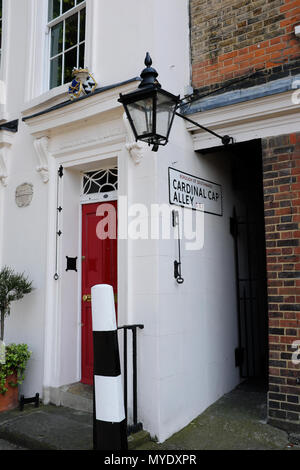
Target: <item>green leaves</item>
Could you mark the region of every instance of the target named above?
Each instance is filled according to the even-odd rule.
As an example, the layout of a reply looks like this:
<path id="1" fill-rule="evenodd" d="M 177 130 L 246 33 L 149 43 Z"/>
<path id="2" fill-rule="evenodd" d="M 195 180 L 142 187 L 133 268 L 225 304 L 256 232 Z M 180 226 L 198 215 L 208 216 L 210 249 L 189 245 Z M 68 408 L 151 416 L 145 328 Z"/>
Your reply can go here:
<path id="1" fill-rule="evenodd" d="M 32 291 L 32 282 L 29 281 L 27 277 L 24 276 L 24 273 L 15 273 L 12 269 L 8 267 L 4 267 L 0 272 L 0 310 L 6 309 L 8 304 L 13 301 L 21 299 L 24 295 Z"/>
<path id="2" fill-rule="evenodd" d="M 29 293 L 33 290 L 32 283 L 23 273 L 15 273 L 14 270 L 6 266 L 0 271 L 0 302 L 1 324 L 1 332 L 0 339 L 4 340 L 3 339 L 4 335 L 4 317 L 10 313 L 10 306 L 11 302 L 22 299 L 24 295 Z"/>
<path id="3" fill-rule="evenodd" d="M 17 383 L 9 382 L 9 385 L 16 386 L 22 383 L 24 379 L 24 374 L 27 363 L 31 355 L 31 352 L 26 344 L 16 344 L 12 343 L 12 344 L 6 346 L 6 359 L 5 364 L 0 364 L 0 394 L 5 394 L 7 390 L 6 383 L 7 378 L 15 373 L 17 374 Z"/>
<path id="4" fill-rule="evenodd" d="M 32 283 L 23 273 L 16 273 L 10 268 L 6 266 L 0 272 L 0 302 L 1 324 L 1 332 L 0 339 L 3 340 L 4 332 L 4 317 L 10 313 L 10 302 L 22 299 L 24 295 L 29 293 L 33 290 Z M 10 381 L 8 385 L 15 386 L 21 384 L 24 379 L 24 373 L 27 362 L 31 355 L 31 352 L 26 344 L 13 344 L 8 345 L 5 349 L 5 363 L 0 365 L 0 394 L 4 394 L 7 390 L 6 383 L 7 378 L 12 375 L 17 373 L 17 382 Z"/>

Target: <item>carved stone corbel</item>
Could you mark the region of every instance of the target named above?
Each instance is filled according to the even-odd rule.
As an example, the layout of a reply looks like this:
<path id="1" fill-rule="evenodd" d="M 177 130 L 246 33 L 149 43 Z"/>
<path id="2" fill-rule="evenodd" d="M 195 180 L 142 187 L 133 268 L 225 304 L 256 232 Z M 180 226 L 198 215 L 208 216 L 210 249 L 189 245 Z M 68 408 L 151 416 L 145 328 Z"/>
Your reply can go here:
<path id="1" fill-rule="evenodd" d="M 43 137 L 35 139 L 34 144 L 34 146 L 38 160 L 38 166 L 36 167 L 36 171 L 40 174 L 44 183 L 47 183 L 49 180 L 49 175 L 48 160 L 49 156 L 48 147 L 49 141 L 48 137 L 44 136 Z"/>
<path id="2" fill-rule="evenodd" d="M 1 148 L 0 151 L 0 184 L 1 182 L 3 186 L 7 186 L 7 182 L 8 174 L 6 162 L 5 153 L 3 148 Z"/>
<path id="3" fill-rule="evenodd" d="M 8 174 L 8 155 L 10 147 L 11 147 L 14 133 L 7 131 L 2 130 L 0 134 L 0 182 L 4 187 L 7 186 Z"/>
<path id="4" fill-rule="evenodd" d="M 123 119 L 126 130 L 126 148 L 129 152 L 132 159 L 136 165 L 140 163 L 142 160 L 144 156 L 145 151 L 147 147 L 146 143 L 140 141 L 136 142 L 128 119 L 126 113 L 123 114 Z"/>

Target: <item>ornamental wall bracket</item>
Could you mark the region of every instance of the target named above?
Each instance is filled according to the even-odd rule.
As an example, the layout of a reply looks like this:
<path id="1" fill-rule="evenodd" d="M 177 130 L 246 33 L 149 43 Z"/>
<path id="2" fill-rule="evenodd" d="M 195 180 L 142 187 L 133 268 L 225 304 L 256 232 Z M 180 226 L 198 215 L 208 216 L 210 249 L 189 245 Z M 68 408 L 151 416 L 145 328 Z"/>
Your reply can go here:
<path id="1" fill-rule="evenodd" d="M 38 165 L 36 168 L 36 170 L 40 175 L 42 179 L 45 184 L 48 183 L 49 179 L 49 171 L 48 164 L 49 154 L 48 149 L 49 141 L 48 137 L 44 136 L 43 137 L 35 139 L 34 144 L 34 146 L 38 160 Z"/>
<path id="2" fill-rule="evenodd" d="M 8 175 L 7 164 L 5 154 L 5 152 L 3 148 L 1 148 L 0 151 L 0 182 L 5 188 L 7 185 L 7 181 Z"/>
<path id="3" fill-rule="evenodd" d="M 14 132 L 6 130 L 1 129 L 0 136 L 0 183 L 5 187 L 7 186 L 9 170 L 8 168 L 9 160 L 9 153 L 13 140 Z"/>
<path id="4" fill-rule="evenodd" d="M 124 112 L 123 117 L 123 119 L 126 130 L 126 142 L 125 146 L 135 164 L 138 165 L 142 160 L 144 156 L 145 152 L 147 148 L 147 144 L 143 142 L 139 141 L 135 141 L 127 115 Z"/>

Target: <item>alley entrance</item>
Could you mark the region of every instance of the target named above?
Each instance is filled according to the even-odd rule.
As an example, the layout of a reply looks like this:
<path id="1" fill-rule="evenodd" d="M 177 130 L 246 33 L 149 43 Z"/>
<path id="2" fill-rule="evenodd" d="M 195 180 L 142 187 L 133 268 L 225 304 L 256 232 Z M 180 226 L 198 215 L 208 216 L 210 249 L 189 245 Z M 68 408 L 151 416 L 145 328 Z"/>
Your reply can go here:
<path id="1" fill-rule="evenodd" d="M 223 246 L 225 246 L 226 231 L 231 238 L 231 244 L 227 245 L 231 258 L 232 266 L 220 263 L 224 284 L 228 281 L 227 285 L 228 301 L 230 303 L 229 290 L 233 298 L 232 307 L 236 312 L 236 319 L 231 326 L 230 335 L 233 327 L 237 336 L 231 338 L 232 346 L 231 352 L 234 366 L 239 372 L 237 379 L 241 382 L 250 381 L 263 384 L 264 391 L 267 380 L 268 366 L 268 310 L 267 299 L 266 254 L 263 188 L 262 151 L 260 139 L 219 148 L 211 148 L 200 152 L 202 162 L 210 172 L 212 179 L 222 184 L 223 190 L 223 222 L 226 230 L 223 236 Z M 229 322 L 228 314 L 224 317 L 224 321 Z"/>
<path id="2" fill-rule="evenodd" d="M 236 202 L 230 222 L 230 230 L 234 240 L 234 251 L 236 271 L 236 280 L 238 335 L 239 345 L 235 352 L 236 366 L 240 367 L 240 375 L 241 379 L 266 381 L 268 368 L 268 339 L 266 262 L 262 172 L 261 142 L 256 140 L 234 146 L 231 157 L 232 186 L 236 197 Z"/>

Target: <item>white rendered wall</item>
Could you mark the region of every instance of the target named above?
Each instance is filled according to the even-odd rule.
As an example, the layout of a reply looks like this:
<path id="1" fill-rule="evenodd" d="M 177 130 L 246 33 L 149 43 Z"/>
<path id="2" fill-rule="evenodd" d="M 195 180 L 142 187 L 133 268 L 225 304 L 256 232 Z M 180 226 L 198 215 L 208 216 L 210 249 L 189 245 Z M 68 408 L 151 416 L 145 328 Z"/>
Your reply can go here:
<path id="1" fill-rule="evenodd" d="M 94 24 L 96 23 L 94 39 L 98 45 L 93 54 L 93 70 L 98 77 L 101 85 L 106 85 L 139 76 L 144 64 L 145 53 L 149 51 L 153 61 L 153 65 L 159 72 L 159 80 L 163 86 L 170 91 L 179 94 L 190 81 L 189 48 L 189 29 L 188 0 L 128 0 L 124 3 L 117 0 L 94 0 L 93 7 L 95 12 L 94 19 Z"/>
<path id="2" fill-rule="evenodd" d="M 32 353 L 26 373 L 26 380 L 21 389 L 27 396 L 42 391 L 43 377 L 44 324 L 45 298 L 47 231 L 47 189 L 35 169 L 36 163 L 32 140 L 25 126 L 20 121 L 20 129 L 14 138 L 14 142 L 10 151 L 10 167 L 8 185 L 2 192 L 4 196 L 3 204 L 4 208 L 2 221 L 4 230 L 3 239 L 1 265 L 7 265 L 19 272 L 24 272 L 33 282 L 34 291 L 22 300 L 12 304 L 11 315 L 6 322 L 5 342 L 27 343 Z M 16 187 L 24 183 L 29 183 L 33 185 L 34 194 L 30 207 L 18 208 L 15 201 L 15 193 Z"/>
<path id="3" fill-rule="evenodd" d="M 133 279 L 133 291 L 130 297 L 134 323 L 142 323 L 146 326 L 139 340 L 140 359 L 139 370 L 139 413 L 146 429 L 162 441 L 191 421 L 221 396 L 235 387 L 239 382 L 239 370 L 235 366 L 234 351 L 238 344 L 234 252 L 234 242 L 229 230 L 229 221 L 235 201 L 231 184 L 230 163 L 222 154 L 204 156 L 194 152 L 183 121 L 177 118 L 168 145 L 155 153 L 147 154 L 142 162 L 133 172 L 136 198 L 141 202 L 168 204 L 168 166 L 173 167 L 205 179 L 221 184 L 223 188 L 223 217 L 205 214 L 205 231 L 204 248 L 200 251 L 186 251 L 182 240 L 182 267 L 185 283 L 179 286 L 173 278 L 173 263 L 178 257 L 177 240 L 146 241 L 142 240 L 132 242 L 133 259 L 130 263 Z"/>
<path id="4" fill-rule="evenodd" d="M 184 122 L 176 118 L 169 145 L 156 154 L 147 149 L 141 164 L 135 165 L 125 149 L 125 137 L 122 145 L 102 147 L 93 157 L 94 162 L 109 158 L 117 159 L 120 172 L 120 194 L 128 195 L 128 204 L 136 202 L 149 205 L 155 202 L 168 203 L 168 165 L 224 185 L 224 214 L 222 218 L 206 215 L 205 249 L 196 254 L 183 251 L 183 275 L 186 282 L 180 287 L 173 279 L 173 262 L 177 257 L 177 246 L 174 242 L 141 241 L 119 242 L 119 254 L 119 293 L 122 297 L 120 323 L 143 323 L 146 329 L 138 333 L 139 367 L 139 417 L 145 428 L 162 441 L 187 423 L 238 382 L 238 375 L 233 363 L 237 332 L 234 280 L 233 241 L 229 233 L 229 218 L 233 202 L 229 187 L 228 167 L 217 158 L 198 155 L 193 152 L 191 139 L 186 130 Z M 64 272 L 66 255 L 79 255 L 79 170 L 85 164 L 86 153 L 49 158 L 50 182 L 45 184 L 36 171 L 37 161 L 29 126 L 20 120 L 20 128 L 11 148 L 8 187 L 0 191 L 4 212 L 2 216 L 3 240 L 1 262 L 27 273 L 34 283 L 35 291 L 13 307 L 11 317 L 7 323 L 6 341 L 27 342 L 33 352 L 22 391 L 27 395 L 43 391 L 43 387 L 57 387 L 80 379 L 80 315 L 78 304 L 80 291 L 75 273 L 64 273 L 58 285 L 53 282 L 54 218 L 56 207 L 56 173 L 59 162 L 69 166 L 64 176 L 62 228 L 63 234 L 60 255 L 60 270 Z M 92 44 L 87 44 L 88 65 L 102 86 L 139 76 L 146 51 L 150 52 L 162 86 L 174 93 L 182 95 L 190 80 L 188 0 L 135 0 L 121 1 L 87 0 L 87 7 L 90 12 L 90 35 Z M 21 111 L 55 95 L 57 90 L 40 98 L 42 88 L 31 86 L 27 77 L 40 76 L 41 59 L 25 60 L 31 54 L 32 38 L 27 29 L 32 22 L 32 1 L 9 0 L 12 13 L 10 34 L 13 39 L 10 46 L 8 112 L 11 119 L 21 117 Z M 105 127 L 107 134 L 116 122 L 122 127 L 122 111 L 120 107 L 117 113 L 68 126 L 59 131 L 48 131 L 50 153 L 84 139 L 88 145 Z M 34 184 L 34 196 L 31 206 L 18 209 L 14 200 L 16 187 L 25 182 Z M 40 31 L 37 27 L 36 37 L 38 42 Z"/>
<path id="5" fill-rule="evenodd" d="M 8 186 L 1 189 L 0 193 L 2 210 L 0 222 L 3 235 L 2 241 L 0 235 L 0 260 L 1 266 L 7 265 L 19 272 L 23 272 L 33 281 L 34 291 L 22 300 L 12 304 L 11 315 L 6 322 L 5 342 L 26 342 L 33 353 L 27 368 L 25 384 L 21 387 L 21 392 L 28 396 L 38 392 L 42 393 L 44 366 L 44 330 L 45 288 L 46 274 L 45 270 L 47 229 L 47 189 L 35 170 L 37 165 L 32 139 L 27 128 L 20 119 L 20 114 L 24 100 L 24 86 L 28 63 L 26 58 L 28 54 L 26 47 L 27 36 L 28 2 L 20 2 L 16 0 L 4 1 L 5 29 L 3 45 L 6 59 L 2 62 L 1 77 L 5 80 L 6 95 L 5 112 L 0 115 L 1 119 L 11 120 L 19 118 L 19 132 L 13 136 L 13 143 L 8 152 L 9 167 Z M 15 191 L 17 186 L 24 183 L 33 183 L 34 191 L 33 199 L 30 206 L 25 208 L 18 208 L 15 202 Z"/>
<path id="6" fill-rule="evenodd" d="M 177 285 L 172 278 L 172 263 L 178 256 L 177 247 L 173 247 L 173 252 L 166 248 L 165 242 L 161 242 L 160 293 L 160 308 L 159 315 L 161 327 L 160 332 L 160 383 L 164 399 L 161 404 L 161 441 L 174 431 L 174 427 L 179 429 L 199 414 L 212 403 L 239 383 L 239 370 L 235 366 L 235 358 L 234 351 L 238 344 L 237 331 L 237 316 L 234 253 L 234 242 L 229 230 L 229 219 L 232 214 L 235 201 L 231 186 L 230 164 L 222 153 L 206 156 L 191 154 L 191 160 L 186 153 L 183 162 L 181 150 L 177 149 L 176 153 L 178 162 L 174 167 L 222 185 L 223 191 L 223 216 L 204 214 L 204 248 L 200 251 L 186 251 L 182 241 L 182 270 L 185 281 L 183 285 Z M 161 184 L 161 196 L 164 200 L 167 196 L 165 185 Z M 166 172 L 167 158 L 162 165 L 162 171 Z M 172 325 L 170 331 L 165 325 Z"/>

